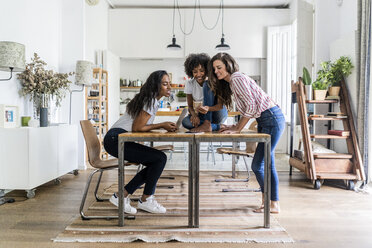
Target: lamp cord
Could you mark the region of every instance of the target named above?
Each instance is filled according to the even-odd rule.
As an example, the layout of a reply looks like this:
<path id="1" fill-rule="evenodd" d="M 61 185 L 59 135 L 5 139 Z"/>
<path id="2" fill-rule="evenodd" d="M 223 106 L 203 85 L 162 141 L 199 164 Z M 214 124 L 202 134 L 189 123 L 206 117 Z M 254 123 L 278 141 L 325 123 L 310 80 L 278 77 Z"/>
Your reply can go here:
<path id="1" fill-rule="evenodd" d="M 193 21 L 191 30 L 189 31 L 191 32 L 186 33 L 182 28 L 181 21 L 181 17 L 180 8 L 178 2 L 178 0 L 176 0 L 178 12 L 179 14 L 180 23 L 179 21 L 180 25 L 180 28 L 183 34 L 185 35 L 189 35 L 193 32 L 195 21 L 196 10 L 197 4 L 197 0 L 195 0 L 194 9 Z"/>
<path id="2" fill-rule="evenodd" d="M 176 1 L 175 3 L 176 0 L 174 0 L 173 14 L 173 38 L 175 36 L 174 27 L 175 11 L 175 5 Z"/>
<path id="3" fill-rule="evenodd" d="M 223 0 L 221 0 L 222 15 L 222 37 L 224 37 L 224 5 Z"/>
<path id="4" fill-rule="evenodd" d="M 84 89 L 84 85 L 80 85 L 83 87 L 81 89 L 77 90 L 70 90 L 70 99 L 69 114 L 69 124 L 71 124 L 71 111 L 72 97 L 72 93 L 75 92 L 82 92 Z"/>
<path id="5" fill-rule="evenodd" d="M 217 18 L 216 23 L 212 26 L 214 27 L 210 28 L 206 25 L 202 16 L 200 0 L 199 1 L 199 12 L 202 23 L 204 27 L 208 30 L 214 30 L 217 25 L 221 14 L 222 4 L 222 0 L 220 2 L 219 12 Z"/>

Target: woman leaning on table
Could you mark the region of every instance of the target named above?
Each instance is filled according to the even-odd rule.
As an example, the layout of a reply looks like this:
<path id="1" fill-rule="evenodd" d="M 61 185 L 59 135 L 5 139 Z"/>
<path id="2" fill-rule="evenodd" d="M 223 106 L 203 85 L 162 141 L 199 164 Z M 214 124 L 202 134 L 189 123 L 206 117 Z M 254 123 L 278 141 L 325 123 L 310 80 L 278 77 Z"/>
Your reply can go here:
<path id="1" fill-rule="evenodd" d="M 245 126 L 251 118 L 256 118 L 258 125 L 258 133 L 271 134 L 271 159 L 272 163 L 271 170 L 271 213 L 280 213 L 278 189 L 278 177 L 275 165 L 274 154 L 275 156 L 275 148 L 284 130 L 285 120 L 281 110 L 267 94 L 258 86 L 254 80 L 239 71 L 239 66 L 231 55 L 224 53 L 217 53 L 211 60 L 209 64 L 209 78 L 213 90 L 222 104 L 229 106 L 232 104 L 232 96 L 234 96 L 237 110 L 242 114 L 241 119 L 236 125 L 230 126 L 225 126 L 221 127 L 220 132 L 225 133 L 239 133 Z M 262 203 L 259 208 L 254 210 L 254 212 L 263 212 L 264 206 L 264 144 L 259 142 L 252 163 L 252 169 L 254 172 L 261 189 L 262 195 Z"/>
<path id="2" fill-rule="evenodd" d="M 171 90 L 169 77 L 166 71 L 159 70 L 151 73 L 145 83 L 141 88 L 139 93 L 129 102 L 125 113 L 110 129 L 104 137 L 104 146 L 106 151 L 114 157 L 118 157 L 118 135 L 122 133 L 133 131 L 134 132 L 146 132 L 155 129 L 165 128 L 168 131 L 176 131 L 176 125 L 172 122 L 165 122 L 154 124 L 153 123 L 158 107 L 158 100 L 164 96 L 169 97 Z M 165 153 L 156 149 L 134 142 L 125 142 L 124 159 L 128 161 L 142 164 L 146 167 L 139 172 L 134 177 L 124 188 L 124 212 L 131 214 L 135 214 L 138 210 L 130 205 L 129 194 L 133 194 L 141 185 L 145 184 L 143 194 L 138 203 L 138 208 L 151 213 L 165 213 L 166 209 L 154 199 L 154 195 L 157 182 L 165 166 L 167 159 Z M 110 198 L 110 202 L 118 207 L 118 198 L 116 193 Z"/>

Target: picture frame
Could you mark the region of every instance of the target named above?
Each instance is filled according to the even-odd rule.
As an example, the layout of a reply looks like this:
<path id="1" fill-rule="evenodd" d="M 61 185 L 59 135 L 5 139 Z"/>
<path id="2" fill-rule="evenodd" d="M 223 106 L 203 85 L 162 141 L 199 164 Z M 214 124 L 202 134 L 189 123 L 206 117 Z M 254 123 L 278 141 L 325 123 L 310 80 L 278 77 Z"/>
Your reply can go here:
<path id="1" fill-rule="evenodd" d="M 0 104 L 0 127 L 5 128 L 14 128 L 19 127 L 19 110 L 18 106 L 12 105 L 10 105 Z"/>

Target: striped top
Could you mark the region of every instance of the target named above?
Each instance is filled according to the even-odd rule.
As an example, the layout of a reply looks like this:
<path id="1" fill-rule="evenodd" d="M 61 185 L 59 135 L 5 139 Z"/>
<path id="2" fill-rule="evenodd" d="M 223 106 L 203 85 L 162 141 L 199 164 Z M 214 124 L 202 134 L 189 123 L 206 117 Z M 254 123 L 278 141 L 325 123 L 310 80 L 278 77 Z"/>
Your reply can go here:
<path id="1" fill-rule="evenodd" d="M 252 118 L 256 118 L 260 117 L 261 113 L 266 110 L 270 107 L 271 98 L 259 87 L 255 81 L 248 76 L 240 72 L 236 72 L 231 75 L 230 89 L 231 88 L 236 104 L 237 110 L 245 117 Z"/>

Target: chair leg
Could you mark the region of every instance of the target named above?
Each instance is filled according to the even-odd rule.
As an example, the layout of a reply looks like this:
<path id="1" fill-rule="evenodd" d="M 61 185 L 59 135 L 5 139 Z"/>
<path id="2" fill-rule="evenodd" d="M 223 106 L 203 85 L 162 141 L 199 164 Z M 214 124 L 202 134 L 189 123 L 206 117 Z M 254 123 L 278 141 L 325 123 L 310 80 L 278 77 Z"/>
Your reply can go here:
<path id="1" fill-rule="evenodd" d="M 104 201 L 108 201 L 110 199 L 104 199 L 99 197 L 97 194 L 99 187 L 102 177 L 103 173 L 103 170 L 100 170 L 100 172 L 97 183 L 94 194 L 97 201 L 100 202 Z"/>
<path id="2" fill-rule="evenodd" d="M 247 187 L 247 188 L 226 189 L 222 189 L 222 192 L 260 192 L 260 189 L 251 189 Z M 244 163 L 247 171 L 247 178 L 242 180 L 246 180 L 244 181 L 249 182 L 250 178 L 249 167 L 248 162 L 247 160 L 248 156 L 243 156 Z M 238 180 L 237 178 L 236 180 Z"/>
<path id="3" fill-rule="evenodd" d="M 87 184 L 86 184 L 83 196 L 80 207 L 79 211 L 81 216 L 82 220 L 99 219 L 107 219 L 107 220 L 112 219 L 116 219 L 119 217 L 117 216 L 89 216 L 84 213 L 84 207 L 91 182 L 93 177 L 95 173 L 100 172 L 101 172 L 101 175 L 99 176 L 102 176 L 102 169 L 96 169 L 89 176 Z M 124 216 L 128 219 L 135 219 L 135 216 Z"/>

